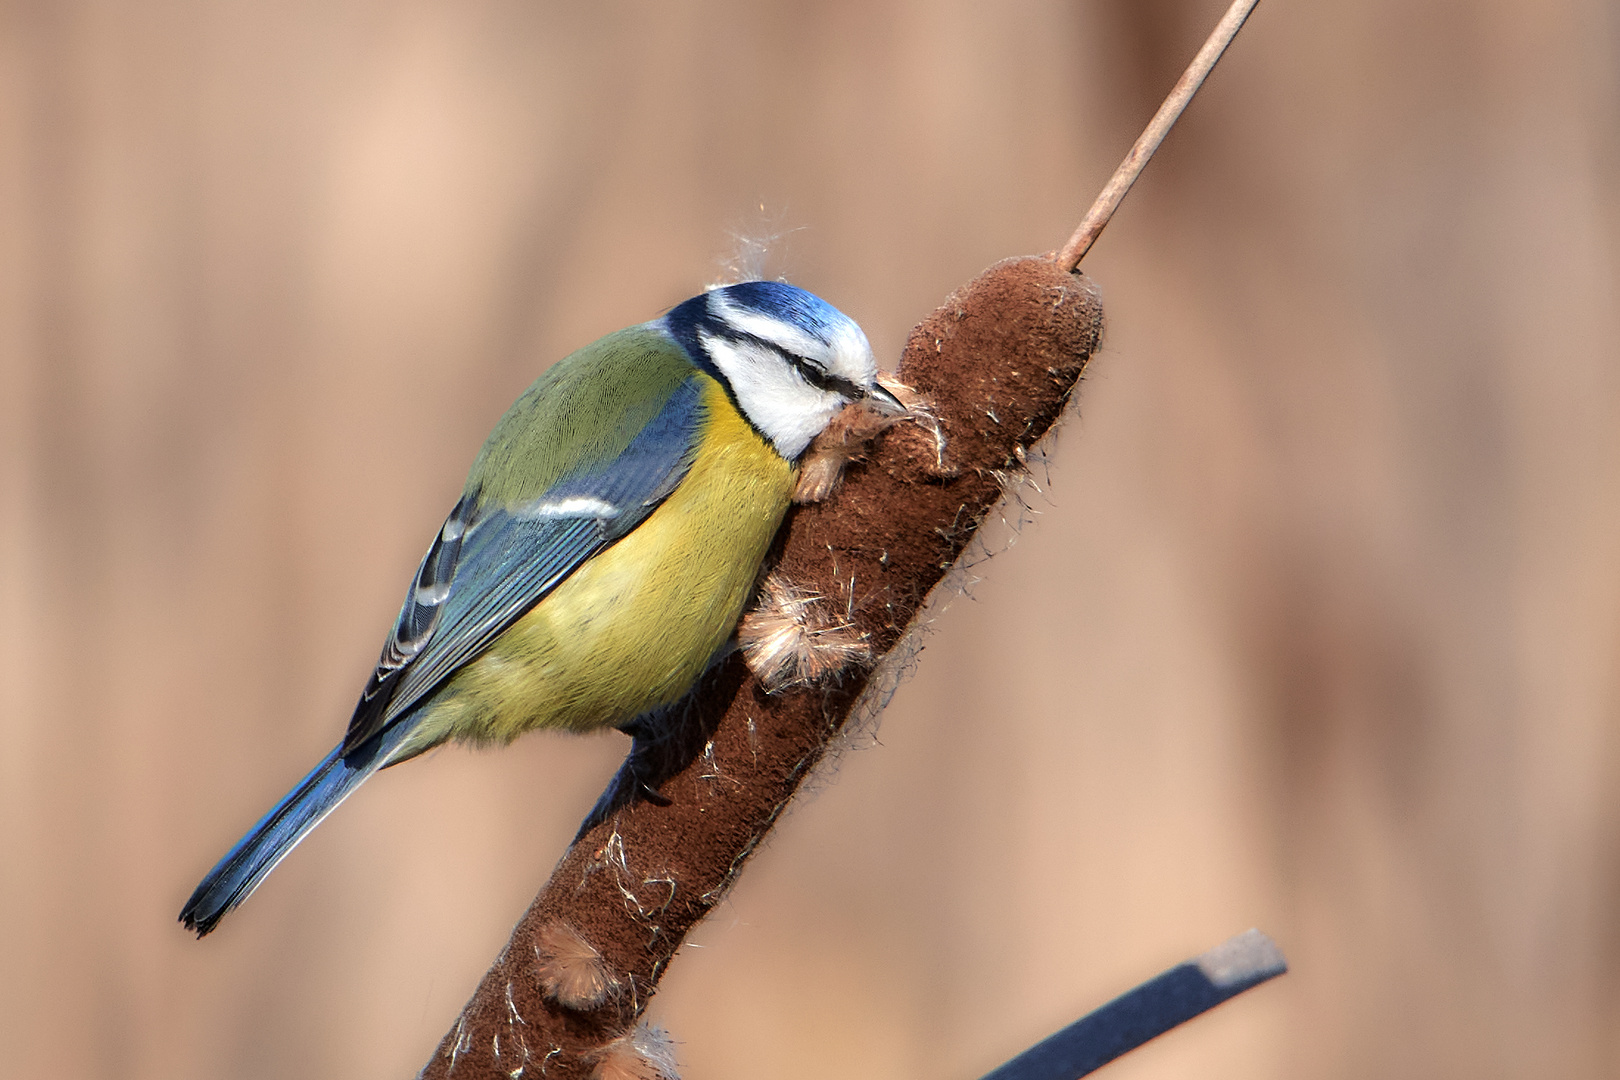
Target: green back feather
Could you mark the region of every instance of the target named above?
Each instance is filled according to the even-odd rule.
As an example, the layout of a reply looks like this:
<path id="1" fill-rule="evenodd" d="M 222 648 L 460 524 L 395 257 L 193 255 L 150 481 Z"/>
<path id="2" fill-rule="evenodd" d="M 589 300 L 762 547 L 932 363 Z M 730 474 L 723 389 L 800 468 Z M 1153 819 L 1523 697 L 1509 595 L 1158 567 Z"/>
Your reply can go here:
<path id="1" fill-rule="evenodd" d="M 524 392 L 496 425 L 469 472 L 467 493 L 479 493 L 479 503 L 513 506 L 539 498 L 563 477 L 583 464 L 616 460 L 695 369 L 678 344 L 654 324 L 645 324 L 615 332 L 574 352 L 548 369 Z"/>

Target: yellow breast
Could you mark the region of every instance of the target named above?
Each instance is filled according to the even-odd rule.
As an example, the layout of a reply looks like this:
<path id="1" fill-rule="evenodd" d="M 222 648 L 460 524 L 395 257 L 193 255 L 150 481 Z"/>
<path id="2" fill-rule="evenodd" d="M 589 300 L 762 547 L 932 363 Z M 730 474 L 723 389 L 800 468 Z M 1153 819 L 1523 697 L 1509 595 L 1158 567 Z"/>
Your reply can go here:
<path id="1" fill-rule="evenodd" d="M 742 419 L 718 383 L 703 375 L 708 421 L 693 466 L 674 492 L 633 532 L 587 562 L 457 674 L 423 706 L 419 728 L 396 758 L 402 759 L 449 738 L 477 742 L 508 741 L 536 727 L 581 730 L 624 723 L 683 696 L 732 633 L 755 584 L 758 569 L 789 504 L 796 472 Z"/>

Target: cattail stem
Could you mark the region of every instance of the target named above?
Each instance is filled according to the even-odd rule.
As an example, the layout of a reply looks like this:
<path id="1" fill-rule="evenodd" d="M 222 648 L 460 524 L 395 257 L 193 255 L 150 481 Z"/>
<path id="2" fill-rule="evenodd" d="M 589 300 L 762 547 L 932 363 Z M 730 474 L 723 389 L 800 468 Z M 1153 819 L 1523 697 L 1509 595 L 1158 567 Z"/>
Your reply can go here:
<path id="1" fill-rule="evenodd" d="M 1106 226 L 1109 220 L 1163 140 L 1201 86 L 1257 4 L 1259 0 L 1235 0 L 1169 94 L 1057 257 L 1059 267 L 1070 272 L 1075 269 Z"/>

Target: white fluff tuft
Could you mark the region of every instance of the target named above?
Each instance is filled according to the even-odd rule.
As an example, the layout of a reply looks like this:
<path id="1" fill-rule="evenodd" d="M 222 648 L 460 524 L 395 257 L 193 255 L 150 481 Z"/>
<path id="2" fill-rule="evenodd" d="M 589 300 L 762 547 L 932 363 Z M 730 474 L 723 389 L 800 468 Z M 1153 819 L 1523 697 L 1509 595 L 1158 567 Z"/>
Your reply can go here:
<path id="1" fill-rule="evenodd" d="M 536 951 L 538 973 L 543 995 L 564 1008 L 575 1011 L 589 1011 L 602 1005 L 616 985 L 602 956 L 573 927 L 561 922 L 551 922 L 541 930 Z"/>
<path id="2" fill-rule="evenodd" d="M 788 240 L 793 234 L 803 230 L 803 226 L 789 227 L 784 224 L 785 212 L 769 210 L 762 201 L 753 212 L 739 216 L 751 219 L 726 230 L 732 241 L 732 249 L 717 261 L 720 272 L 718 279 L 706 288 L 713 289 L 748 281 L 788 279 L 781 265 L 787 261 Z"/>
<path id="3" fill-rule="evenodd" d="M 768 692 L 775 693 L 791 687 L 809 685 L 841 672 L 853 664 L 866 664 L 872 660 L 872 650 L 865 636 L 849 622 L 828 618 L 821 597 L 800 590 L 780 574 L 771 573 L 762 585 L 758 604 L 743 618 L 737 634 L 748 666 Z"/>
<path id="4" fill-rule="evenodd" d="M 592 1074 L 593 1080 L 679 1080 L 673 1041 L 665 1030 L 642 1019 L 632 1032 L 610 1043 L 603 1049 Z"/>

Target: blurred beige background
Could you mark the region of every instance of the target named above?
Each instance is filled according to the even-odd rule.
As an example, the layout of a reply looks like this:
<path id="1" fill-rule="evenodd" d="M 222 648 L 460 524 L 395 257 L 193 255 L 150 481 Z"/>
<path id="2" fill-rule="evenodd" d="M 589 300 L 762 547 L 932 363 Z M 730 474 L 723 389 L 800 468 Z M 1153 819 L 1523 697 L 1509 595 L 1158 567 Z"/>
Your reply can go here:
<path id="1" fill-rule="evenodd" d="M 653 316 L 717 276 L 735 230 L 793 229 L 771 265 L 855 315 L 891 364 L 911 324 L 990 261 L 1059 245 L 1219 12 L 1225 0 L 555 3 L 533 0 L 0 0 L 0 1075 L 72 1078 L 409 1077 L 426 1060 L 623 752 L 624 739 L 530 738 L 502 755 L 452 751 L 382 776 L 325 824 L 215 936 L 197 944 L 173 920 L 200 874 L 337 739 L 419 557 L 492 421 L 547 362 L 602 333 Z M 1117 991 L 1252 924 L 1283 943 L 1295 972 L 1109 1068 L 1113 1077 L 1604 1077 L 1620 1070 L 1620 11 L 1602 0 L 1267 1 L 1086 263 L 1106 292 L 1110 334 L 1032 501 L 1040 514 L 949 608 L 879 730 L 824 774 L 666 979 L 650 1015 L 673 1031 L 688 1078 L 973 1077 Z"/>

